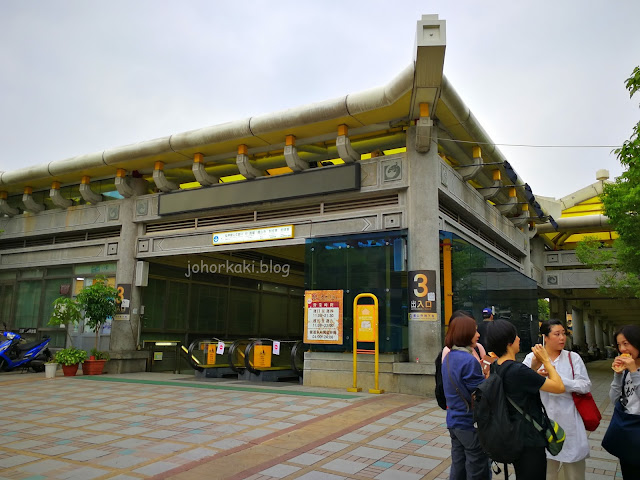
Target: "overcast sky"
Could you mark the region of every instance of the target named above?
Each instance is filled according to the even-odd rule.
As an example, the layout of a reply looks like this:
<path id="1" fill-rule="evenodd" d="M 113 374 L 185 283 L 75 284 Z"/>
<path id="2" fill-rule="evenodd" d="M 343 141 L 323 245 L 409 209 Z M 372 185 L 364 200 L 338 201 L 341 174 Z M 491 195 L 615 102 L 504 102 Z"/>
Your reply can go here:
<path id="1" fill-rule="evenodd" d="M 290 1 L 112 0 L 100 2 L 85 0 L 1 0 L 0 9 L 0 170 L 11 170 L 93 152 L 354 93 L 387 83 L 413 60 L 416 25 L 422 14 L 439 14 L 446 22 L 445 74 L 496 144 L 560 145 L 621 145 L 640 117 L 639 99 L 630 100 L 623 83 L 640 61 L 640 0 L 592 1 L 586 0 L 488 1 Z M 537 148 L 500 146 L 503 153 L 536 194 L 559 198 L 595 181 L 595 170 L 606 167 L 614 178 L 623 170 L 610 148 Z"/>

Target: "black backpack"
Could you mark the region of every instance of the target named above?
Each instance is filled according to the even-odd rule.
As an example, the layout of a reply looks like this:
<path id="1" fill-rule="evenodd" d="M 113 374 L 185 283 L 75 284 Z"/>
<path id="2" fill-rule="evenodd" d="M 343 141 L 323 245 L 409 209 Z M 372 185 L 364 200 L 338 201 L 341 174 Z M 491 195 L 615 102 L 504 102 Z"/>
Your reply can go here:
<path id="1" fill-rule="evenodd" d="M 491 366 L 490 377 L 480 384 L 473 394 L 473 414 L 474 422 L 478 432 L 478 438 L 483 449 L 493 461 L 501 463 L 511 463 L 519 457 L 524 449 L 520 432 L 520 421 L 512 422 L 507 407 L 508 401 L 504 391 L 502 377 L 511 364 L 503 368 L 494 362 Z"/>
<path id="2" fill-rule="evenodd" d="M 442 351 L 440 351 L 437 356 L 435 360 L 435 395 L 437 402 L 441 409 L 446 410 L 447 406 L 442 377 Z"/>
<path id="3" fill-rule="evenodd" d="M 435 395 L 437 402 L 441 409 L 446 410 L 447 408 L 446 398 L 445 396 L 442 375 L 442 351 L 440 351 L 437 356 L 434 362 L 435 364 Z M 480 351 L 478 347 L 475 347 L 476 352 L 480 357 Z"/>

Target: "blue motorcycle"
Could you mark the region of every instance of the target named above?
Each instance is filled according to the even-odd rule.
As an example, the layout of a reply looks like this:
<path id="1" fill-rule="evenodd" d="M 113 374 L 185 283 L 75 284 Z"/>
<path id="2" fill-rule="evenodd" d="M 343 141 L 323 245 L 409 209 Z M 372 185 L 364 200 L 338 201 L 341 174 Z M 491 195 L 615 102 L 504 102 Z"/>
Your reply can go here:
<path id="1" fill-rule="evenodd" d="M 1 332 L 0 337 L 0 371 L 11 371 L 20 368 L 24 370 L 32 369 L 36 372 L 40 372 L 44 371 L 44 363 L 50 361 L 52 357 L 51 353 L 47 347 L 51 339 L 45 336 L 41 341 L 27 343 L 18 333 L 7 331 L 5 326 L 5 331 Z"/>

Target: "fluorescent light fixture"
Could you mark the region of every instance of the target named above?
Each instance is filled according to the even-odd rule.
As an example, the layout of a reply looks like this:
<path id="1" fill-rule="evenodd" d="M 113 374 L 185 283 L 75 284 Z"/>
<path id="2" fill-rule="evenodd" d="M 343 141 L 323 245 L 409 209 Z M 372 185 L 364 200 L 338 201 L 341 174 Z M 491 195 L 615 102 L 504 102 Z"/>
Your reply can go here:
<path id="1" fill-rule="evenodd" d="M 177 342 L 156 342 L 155 346 L 176 346 L 177 344 Z"/>

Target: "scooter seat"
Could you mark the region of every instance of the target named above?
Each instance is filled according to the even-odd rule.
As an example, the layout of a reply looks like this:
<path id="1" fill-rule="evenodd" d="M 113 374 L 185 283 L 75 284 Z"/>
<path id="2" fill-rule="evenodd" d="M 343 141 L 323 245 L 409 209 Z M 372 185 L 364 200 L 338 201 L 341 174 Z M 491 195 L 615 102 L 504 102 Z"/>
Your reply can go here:
<path id="1" fill-rule="evenodd" d="M 20 351 L 26 351 L 31 349 L 41 344 L 43 342 L 36 341 L 34 342 L 30 342 L 22 344 L 18 344 L 16 348 Z"/>

